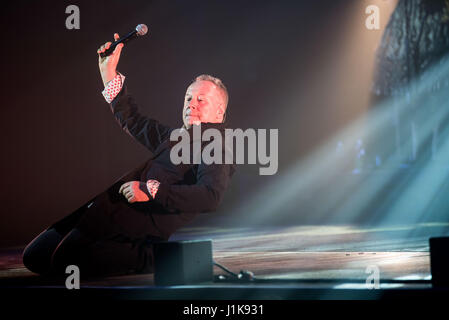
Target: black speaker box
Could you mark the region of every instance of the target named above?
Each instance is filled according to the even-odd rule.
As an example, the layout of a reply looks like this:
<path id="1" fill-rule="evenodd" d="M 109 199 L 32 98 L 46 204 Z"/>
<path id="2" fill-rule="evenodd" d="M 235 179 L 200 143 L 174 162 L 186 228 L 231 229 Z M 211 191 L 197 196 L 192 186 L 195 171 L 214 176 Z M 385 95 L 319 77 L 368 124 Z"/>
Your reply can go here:
<path id="1" fill-rule="evenodd" d="M 449 237 L 437 237 L 429 239 L 430 255 L 430 261 L 432 280 L 432 285 L 436 287 L 449 287 Z"/>
<path id="2" fill-rule="evenodd" d="M 158 242 L 153 244 L 154 256 L 154 280 L 156 285 L 182 285 L 213 281 L 213 269 L 212 244 L 212 240 L 191 240 L 187 241 L 176 241 Z"/>

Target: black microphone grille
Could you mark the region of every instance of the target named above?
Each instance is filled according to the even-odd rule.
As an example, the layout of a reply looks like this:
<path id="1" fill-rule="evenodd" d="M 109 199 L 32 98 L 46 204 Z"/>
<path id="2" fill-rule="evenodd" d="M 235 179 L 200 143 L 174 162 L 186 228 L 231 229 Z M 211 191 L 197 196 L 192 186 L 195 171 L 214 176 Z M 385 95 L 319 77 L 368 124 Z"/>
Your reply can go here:
<path id="1" fill-rule="evenodd" d="M 137 33 L 140 37 L 141 36 L 145 35 L 148 31 L 148 27 L 144 24 L 139 24 L 136 28 Z"/>

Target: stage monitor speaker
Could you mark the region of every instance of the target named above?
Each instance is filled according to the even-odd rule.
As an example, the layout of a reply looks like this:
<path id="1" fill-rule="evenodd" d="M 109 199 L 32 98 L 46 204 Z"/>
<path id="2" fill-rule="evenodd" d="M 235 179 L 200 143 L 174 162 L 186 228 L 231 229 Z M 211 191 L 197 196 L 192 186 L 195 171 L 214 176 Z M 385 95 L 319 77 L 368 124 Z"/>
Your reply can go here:
<path id="1" fill-rule="evenodd" d="M 154 256 L 154 280 L 156 285 L 182 285 L 213 281 L 213 269 L 212 244 L 212 240 L 191 240 L 187 241 L 176 241 L 158 242 L 153 244 Z"/>
<path id="2" fill-rule="evenodd" d="M 435 287 L 449 287 L 449 237 L 437 237 L 429 239 L 430 255 L 430 263 L 432 279 L 432 285 Z"/>

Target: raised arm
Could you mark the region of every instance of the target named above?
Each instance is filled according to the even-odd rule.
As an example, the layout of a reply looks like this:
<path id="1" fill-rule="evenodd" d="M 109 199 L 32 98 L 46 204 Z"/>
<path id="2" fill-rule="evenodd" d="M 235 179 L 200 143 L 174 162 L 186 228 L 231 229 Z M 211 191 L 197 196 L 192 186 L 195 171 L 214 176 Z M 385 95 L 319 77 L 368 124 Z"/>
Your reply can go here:
<path id="1" fill-rule="evenodd" d="M 124 83 L 125 77 L 116 70 L 120 57 L 123 44 L 119 44 L 111 55 L 103 58 L 99 55 L 110 47 L 111 42 L 107 42 L 98 49 L 98 58 L 99 68 L 102 80 L 105 87 L 103 94 L 107 102 L 110 103 L 111 109 L 116 119 L 124 130 L 134 138 L 154 153 L 157 148 L 164 140 L 168 138 L 171 131 L 170 127 L 161 124 L 157 121 L 141 114 L 137 105 L 132 97 L 128 93 Z M 117 32 L 114 36 L 115 41 L 119 39 Z"/>

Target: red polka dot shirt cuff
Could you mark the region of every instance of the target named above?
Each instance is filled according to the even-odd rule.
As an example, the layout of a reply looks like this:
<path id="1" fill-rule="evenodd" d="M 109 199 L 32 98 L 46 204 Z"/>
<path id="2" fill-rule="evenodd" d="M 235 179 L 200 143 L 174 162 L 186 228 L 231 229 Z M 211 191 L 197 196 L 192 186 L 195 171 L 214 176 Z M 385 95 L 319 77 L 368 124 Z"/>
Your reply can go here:
<path id="1" fill-rule="evenodd" d="M 159 181 L 150 179 L 150 180 L 147 181 L 146 185 L 149 192 L 153 199 L 154 199 L 158 190 L 160 183 Z"/>
<path id="2" fill-rule="evenodd" d="M 105 99 L 108 103 L 111 103 L 121 90 L 122 89 L 125 78 L 126 77 L 119 73 L 117 73 L 117 75 L 110 81 L 102 92 L 103 95 Z"/>

